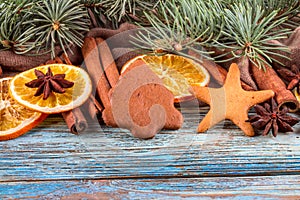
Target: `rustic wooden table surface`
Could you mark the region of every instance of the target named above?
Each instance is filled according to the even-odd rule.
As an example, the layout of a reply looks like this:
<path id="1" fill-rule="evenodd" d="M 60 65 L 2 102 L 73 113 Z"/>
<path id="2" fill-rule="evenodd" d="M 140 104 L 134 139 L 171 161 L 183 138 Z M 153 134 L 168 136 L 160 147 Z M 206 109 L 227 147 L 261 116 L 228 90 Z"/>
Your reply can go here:
<path id="1" fill-rule="evenodd" d="M 300 124 L 295 125 L 293 133 L 279 134 L 276 138 L 269 136 L 246 137 L 240 130 L 229 121 L 219 124 L 204 134 L 197 134 L 196 130 L 199 122 L 206 113 L 208 108 L 198 108 L 181 107 L 185 120 L 182 129 L 175 131 L 164 130 L 153 139 L 149 140 L 141 140 L 133 138 L 125 130 L 108 128 L 99 125 L 99 123 L 89 122 L 89 130 L 79 135 L 72 135 L 60 115 L 49 116 L 43 123 L 26 134 L 16 139 L 0 143 L 0 199 L 164 199 L 197 199 L 201 198 L 244 199 L 300 199 Z"/>

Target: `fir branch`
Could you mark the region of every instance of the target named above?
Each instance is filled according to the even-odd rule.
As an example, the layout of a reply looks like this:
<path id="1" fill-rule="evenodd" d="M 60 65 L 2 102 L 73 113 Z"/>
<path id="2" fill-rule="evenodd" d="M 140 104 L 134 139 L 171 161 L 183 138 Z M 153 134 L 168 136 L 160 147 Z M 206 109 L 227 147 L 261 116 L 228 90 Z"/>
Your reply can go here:
<path id="1" fill-rule="evenodd" d="M 117 0 L 113 1 L 109 0 L 82 0 L 80 2 L 90 9 L 91 9 L 95 16 L 97 16 L 97 21 L 99 24 L 99 26 L 110 28 L 118 28 L 119 24 L 125 21 L 143 21 L 144 15 L 144 11 L 153 10 L 156 6 L 160 0 L 146 0 L 148 1 L 140 0 Z"/>
<path id="2" fill-rule="evenodd" d="M 234 55 L 228 60 L 238 57 L 247 56 L 251 62 L 255 63 L 257 62 L 259 68 L 264 68 L 265 64 L 271 67 L 271 62 L 280 62 L 272 57 L 274 51 L 274 45 L 278 51 L 288 51 L 288 48 L 280 45 L 271 44 L 272 40 L 278 40 L 286 37 L 290 29 L 277 28 L 286 21 L 287 17 L 284 17 L 276 19 L 278 15 L 278 10 L 274 10 L 267 15 L 266 15 L 261 6 L 257 5 L 255 7 L 249 3 L 239 3 L 231 5 L 228 9 L 224 9 L 225 23 L 226 29 L 222 30 L 223 37 L 216 42 L 217 48 L 226 48 L 230 50 L 226 54 L 230 54 Z M 262 55 L 268 62 L 264 62 L 261 58 Z M 216 57 L 216 59 L 223 57 L 225 54 Z M 242 52 L 237 55 L 236 52 Z M 227 60 L 218 60 L 222 62 Z"/>
<path id="3" fill-rule="evenodd" d="M 102 0 L 81 0 L 81 2 L 80 2 L 87 10 L 93 26 L 96 27 L 111 28 L 113 27 L 112 24 L 116 24 L 115 28 L 119 24 L 115 22 L 111 22 L 105 15 L 105 9 L 102 4 Z"/>
<path id="4" fill-rule="evenodd" d="M 103 0 L 81 0 L 80 3 L 87 7 L 100 6 L 102 1 Z"/>
<path id="5" fill-rule="evenodd" d="M 148 1 L 150 2 L 138 0 L 117 0 L 113 1 L 109 0 L 103 0 L 102 3 L 105 8 L 107 8 L 106 12 L 108 17 L 112 18 L 112 17 L 119 21 L 123 18 L 122 17 L 129 13 L 135 15 L 137 10 L 142 10 L 149 9 L 149 10 L 153 8 L 153 1 Z"/>
<path id="6" fill-rule="evenodd" d="M 157 8 L 157 12 L 145 13 L 145 17 L 149 21 L 150 27 L 141 27 L 142 31 L 140 31 L 137 37 L 131 41 L 140 49 L 150 52 L 163 51 L 163 52 L 179 54 L 189 57 L 188 52 L 190 50 L 194 50 L 208 58 L 209 56 L 207 51 L 202 47 L 209 47 L 212 42 L 218 38 L 223 25 L 222 16 L 217 13 L 216 10 L 219 5 L 216 0 L 202 1 L 187 0 L 183 1 L 172 0 L 165 2 L 161 2 Z"/>
<path id="7" fill-rule="evenodd" d="M 294 16 L 295 18 L 299 12 L 300 5 L 299 0 L 254 0 L 253 3 L 255 5 L 259 5 L 264 8 L 265 8 L 265 16 L 269 15 L 273 10 L 277 10 L 278 12 L 274 20 L 280 19 L 286 17 L 286 21 L 282 24 L 290 28 L 295 28 L 300 25 L 299 24 L 295 24 L 293 20 Z"/>
<path id="8" fill-rule="evenodd" d="M 250 4 L 254 10 L 258 7 L 257 6 L 261 7 L 264 11 L 264 17 L 268 16 L 269 15 L 275 10 L 277 11 L 277 15 L 275 16 L 273 20 L 281 19 L 282 18 L 287 17 L 285 22 L 282 25 L 286 26 L 293 29 L 299 26 L 299 23 L 295 23 L 293 18 L 297 18 L 298 13 L 299 15 L 300 4 L 299 0 L 222 0 L 222 1 L 226 8 L 230 9 L 232 4 Z"/>
<path id="9" fill-rule="evenodd" d="M 14 47 L 19 41 L 22 37 L 24 30 L 28 27 L 24 27 L 22 23 L 27 18 L 24 18 L 24 12 L 26 12 L 31 7 L 32 3 L 28 0 L 18 0 L 13 2 L 9 1 L 2 1 L 0 4 L 1 9 L 0 12 L 0 22 L 1 20 L 0 29 L 0 41 L 2 48 L 7 49 L 13 49 Z"/>
<path id="10" fill-rule="evenodd" d="M 84 9 L 78 1 L 68 0 L 42 0 L 36 4 L 26 15 L 27 21 L 22 24 L 24 24 L 32 27 L 25 32 L 23 39 L 18 42 L 20 42 L 16 48 L 16 53 L 27 53 L 32 50 L 35 50 L 36 53 L 39 53 L 42 48 L 51 52 L 52 57 L 55 57 L 55 48 L 58 44 L 62 48 L 65 54 L 67 54 L 67 48 L 72 53 L 69 46 L 74 45 L 81 46 L 83 42 L 84 33 L 88 31 L 89 25 L 89 21 L 86 9 Z M 30 41 L 27 39 L 30 38 Z"/>

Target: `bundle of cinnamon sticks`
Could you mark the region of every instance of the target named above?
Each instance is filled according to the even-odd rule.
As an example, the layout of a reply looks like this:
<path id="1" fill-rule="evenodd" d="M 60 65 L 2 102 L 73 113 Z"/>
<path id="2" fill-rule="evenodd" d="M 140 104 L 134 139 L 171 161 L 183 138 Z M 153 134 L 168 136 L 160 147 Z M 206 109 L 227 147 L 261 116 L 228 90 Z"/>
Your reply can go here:
<path id="1" fill-rule="evenodd" d="M 78 134 L 86 130 L 88 126 L 87 117 L 95 121 L 103 122 L 102 115 L 104 109 L 110 107 L 110 90 L 117 84 L 119 77 L 119 73 L 118 68 L 115 62 L 109 46 L 105 40 L 106 39 L 124 31 L 136 28 L 136 26 L 125 22 L 118 30 L 113 30 L 101 28 L 95 28 L 90 31 L 85 38 L 80 54 L 83 59 L 82 67 L 86 69 L 89 74 L 93 84 L 93 89 L 90 98 L 80 107 L 64 113 L 62 115 L 69 128 L 71 133 Z M 62 56 L 50 62 L 72 64 L 69 58 L 63 53 Z M 108 120 L 110 123 L 106 125 L 117 127 L 112 116 Z M 130 57 L 136 56 L 136 54 L 132 54 Z M 120 66 L 125 62 L 122 60 Z M 127 61 L 128 58 L 125 56 Z"/>
<path id="2" fill-rule="evenodd" d="M 95 105 L 100 105 L 95 107 L 96 109 L 101 112 L 105 109 L 111 106 L 109 97 L 109 93 L 111 89 L 117 84 L 119 77 L 119 72 L 115 63 L 109 47 L 106 42 L 101 38 L 85 37 L 84 44 L 82 48 L 82 52 L 84 59 L 84 64 L 87 70 L 90 75 L 92 82 L 95 87 L 93 89 L 93 93 L 95 97 L 94 99 Z M 93 112 L 92 108 L 90 112 L 91 114 L 93 119 L 97 112 Z M 115 124 L 111 124 L 109 125 L 115 126 Z"/>

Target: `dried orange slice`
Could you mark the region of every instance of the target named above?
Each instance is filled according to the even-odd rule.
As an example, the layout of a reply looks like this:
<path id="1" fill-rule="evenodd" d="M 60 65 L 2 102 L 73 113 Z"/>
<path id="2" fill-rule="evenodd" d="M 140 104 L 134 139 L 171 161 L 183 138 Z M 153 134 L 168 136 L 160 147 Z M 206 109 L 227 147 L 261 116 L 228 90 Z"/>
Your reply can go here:
<path id="1" fill-rule="evenodd" d="M 12 80 L 10 86 L 10 92 L 12 97 L 18 102 L 28 108 L 41 112 L 51 114 L 55 113 L 59 113 L 67 111 L 77 107 L 83 104 L 89 97 L 92 91 L 92 87 L 90 78 L 86 71 L 81 68 L 75 66 L 63 64 L 50 64 L 41 66 L 28 70 L 16 75 Z M 37 96 L 33 96 L 36 94 L 37 88 L 32 88 L 25 86 L 25 84 L 37 78 L 35 72 L 37 70 L 41 71 L 42 73 L 46 74 L 49 68 L 52 70 L 53 75 L 60 74 L 65 74 L 65 80 L 70 81 L 75 83 L 71 88 L 65 88 L 65 93 L 60 93 L 52 92 L 47 99 L 43 99 L 43 95 Z"/>
<path id="2" fill-rule="evenodd" d="M 0 81 L 0 140 L 7 140 L 16 138 L 22 135 L 37 125 L 44 120 L 47 116 L 47 114 L 43 114 L 26 108 L 18 103 L 10 97 L 9 92 L 9 84 L 12 78 L 2 78 Z"/>
<path id="3" fill-rule="evenodd" d="M 174 94 L 174 102 L 179 102 L 192 99 L 195 97 L 189 92 L 190 85 L 196 85 L 203 86 L 207 85 L 210 79 L 209 73 L 203 66 L 196 62 L 188 58 L 182 56 L 170 54 L 165 55 L 158 56 L 156 55 L 144 55 L 138 56 L 134 58 L 129 61 L 122 67 L 121 74 L 130 69 L 142 60 L 144 64 L 144 62 L 148 65 L 151 70 L 155 73 L 162 79 L 165 86 L 167 88 Z"/>

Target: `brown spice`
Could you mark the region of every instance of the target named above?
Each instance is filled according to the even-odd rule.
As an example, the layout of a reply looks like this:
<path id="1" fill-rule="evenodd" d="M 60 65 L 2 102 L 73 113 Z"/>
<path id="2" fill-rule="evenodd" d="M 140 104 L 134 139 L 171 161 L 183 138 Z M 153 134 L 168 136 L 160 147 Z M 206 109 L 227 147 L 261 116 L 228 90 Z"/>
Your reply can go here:
<path id="1" fill-rule="evenodd" d="M 266 70 L 259 69 L 257 66 L 252 63 L 250 63 L 250 65 L 254 80 L 255 80 L 259 89 L 264 90 L 273 90 L 275 93 L 275 99 L 278 104 L 278 108 L 281 110 L 284 106 L 288 107 L 290 112 L 296 112 L 298 109 L 299 103 L 291 91 L 287 90 L 285 84 L 282 80 L 277 74 L 274 69 L 269 67 L 270 66 L 265 66 Z"/>
<path id="2" fill-rule="evenodd" d="M 97 46 L 96 40 L 95 39 L 90 37 L 86 37 L 82 48 L 82 52 L 84 59 L 85 65 L 88 71 L 93 83 L 96 87 L 95 90 L 98 94 L 100 98 L 101 102 L 104 107 L 110 106 L 110 102 L 108 94 L 110 89 L 110 86 L 105 76 L 105 74 L 101 65 L 101 62 L 99 56 L 99 52 Z"/>
<path id="3" fill-rule="evenodd" d="M 97 100 L 93 95 L 90 95 L 89 101 L 92 102 L 97 109 L 97 110 L 101 112 L 105 109 L 104 108 Z"/>
<path id="4" fill-rule="evenodd" d="M 287 87 L 288 90 L 293 90 L 295 88 L 297 89 L 297 93 L 300 94 L 300 68 L 295 65 L 292 65 L 291 70 L 285 68 L 281 68 L 277 70 L 277 71 L 284 80 L 288 82 Z"/>
<path id="5" fill-rule="evenodd" d="M 251 87 L 255 90 L 258 90 L 257 86 L 252 77 L 250 73 L 250 62 L 248 57 L 247 56 L 243 56 L 237 59 L 236 59 L 241 73 L 241 77 L 240 77 L 243 82 Z"/>
<path id="6" fill-rule="evenodd" d="M 91 119 L 95 120 L 97 119 L 97 115 L 103 112 L 104 108 L 97 100 L 93 95 L 90 95 L 90 97 L 84 104 L 84 109 L 87 110 Z"/>
<path id="7" fill-rule="evenodd" d="M 119 73 L 113 57 L 109 47 L 106 42 L 101 38 L 96 38 L 96 41 L 99 53 L 101 63 L 106 76 L 109 83 L 111 87 L 113 87 L 117 84 L 119 77 Z"/>
<path id="8" fill-rule="evenodd" d="M 87 108 L 89 115 L 92 119 L 96 119 L 98 113 L 103 111 L 103 107 L 100 104 L 94 97 L 92 94 L 91 94 L 88 100 L 84 103 L 84 107 Z M 64 53 L 63 52 L 62 57 L 67 64 L 72 65 L 72 61 L 71 63 L 69 56 Z"/>
<path id="9" fill-rule="evenodd" d="M 267 135 L 270 131 L 271 129 L 273 137 L 277 137 L 278 131 L 283 132 L 291 132 L 293 131 L 292 126 L 293 126 L 299 122 L 299 118 L 297 118 L 287 115 L 288 111 L 289 110 L 285 107 L 281 110 L 278 109 L 278 106 L 273 98 L 272 98 L 270 103 L 266 102 L 265 102 L 263 106 L 261 105 L 256 105 L 254 108 L 257 114 L 253 116 L 250 116 L 248 122 L 250 122 L 254 128 L 261 130 L 264 130 L 262 134 L 263 135 Z"/>
<path id="10" fill-rule="evenodd" d="M 53 75 L 53 74 L 50 67 L 48 67 L 48 71 L 45 75 L 42 71 L 35 69 L 34 71 L 37 78 L 29 82 L 25 83 L 26 86 L 32 88 L 38 88 L 34 96 L 39 96 L 43 93 L 43 98 L 44 100 L 48 98 L 52 92 L 60 93 L 64 93 L 65 91 L 64 87 L 65 88 L 71 88 L 74 84 L 74 82 L 71 82 L 65 79 L 65 74 L 57 74 Z"/>
<path id="11" fill-rule="evenodd" d="M 70 132 L 77 135 L 85 130 L 88 126 L 87 122 L 80 109 L 81 108 L 75 108 L 75 109 L 65 112 L 62 113 L 62 115 L 67 125 L 70 130 Z"/>

